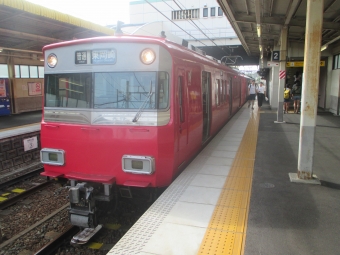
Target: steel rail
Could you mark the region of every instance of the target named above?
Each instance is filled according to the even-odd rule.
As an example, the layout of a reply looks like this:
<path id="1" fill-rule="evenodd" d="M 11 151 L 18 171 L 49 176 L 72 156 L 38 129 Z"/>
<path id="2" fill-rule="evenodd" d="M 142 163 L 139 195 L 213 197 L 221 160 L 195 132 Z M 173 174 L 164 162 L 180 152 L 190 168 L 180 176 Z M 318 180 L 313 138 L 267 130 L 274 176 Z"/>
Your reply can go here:
<path id="1" fill-rule="evenodd" d="M 7 188 L 7 187 L 15 184 L 19 182 L 29 178 L 37 175 L 41 172 L 42 172 L 44 168 L 42 167 L 43 168 L 39 168 L 23 175 L 15 178 L 11 180 L 1 183 L 0 184 L 0 190 Z"/>
<path id="2" fill-rule="evenodd" d="M 1 210 L 10 206 L 16 203 L 25 198 L 38 191 L 45 188 L 53 183 L 52 181 L 47 181 L 24 192 L 15 196 L 15 197 L 9 199 L 2 202 L 0 202 L 0 210 Z"/>
<path id="3" fill-rule="evenodd" d="M 55 239 L 50 242 L 43 247 L 38 251 L 33 254 L 36 255 L 47 255 L 54 254 L 57 249 L 62 245 L 64 244 L 66 239 L 71 236 L 74 236 L 79 230 L 79 228 L 75 226 L 71 226 L 68 228 Z"/>

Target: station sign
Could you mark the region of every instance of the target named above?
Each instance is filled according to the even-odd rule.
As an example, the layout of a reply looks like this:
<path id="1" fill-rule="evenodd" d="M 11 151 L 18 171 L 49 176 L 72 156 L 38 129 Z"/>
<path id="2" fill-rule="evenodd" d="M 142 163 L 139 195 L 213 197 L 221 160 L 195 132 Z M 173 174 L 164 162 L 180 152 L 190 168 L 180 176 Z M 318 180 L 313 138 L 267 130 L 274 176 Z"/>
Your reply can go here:
<path id="1" fill-rule="evenodd" d="M 279 61 L 280 59 L 280 51 L 273 51 L 272 54 L 272 61 Z"/>
<path id="2" fill-rule="evenodd" d="M 296 61 L 292 62 L 288 62 L 286 63 L 286 67 L 302 67 L 304 66 L 304 62 L 302 61 Z M 325 66 L 325 61 L 320 61 L 320 66 Z"/>
<path id="3" fill-rule="evenodd" d="M 23 139 L 24 147 L 24 151 L 26 151 L 38 148 L 38 143 L 36 135 L 35 137 L 27 138 L 28 139 Z"/>
<path id="4" fill-rule="evenodd" d="M 84 64 L 115 64 L 116 62 L 116 56 L 117 54 L 115 49 L 101 49 L 97 50 L 92 50 L 76 51 L 75 54 L 75 64 L 79 65 Z"/>

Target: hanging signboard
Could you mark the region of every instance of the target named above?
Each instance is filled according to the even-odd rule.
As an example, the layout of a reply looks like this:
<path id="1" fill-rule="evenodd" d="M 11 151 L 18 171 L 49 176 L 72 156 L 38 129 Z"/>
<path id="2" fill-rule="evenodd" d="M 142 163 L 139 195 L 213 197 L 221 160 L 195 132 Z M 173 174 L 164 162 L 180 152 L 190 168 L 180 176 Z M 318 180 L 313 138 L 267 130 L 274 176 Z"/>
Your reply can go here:
<path id="1" fill-rule="evenodd" d="M 302 67 L 304 66 L 304 62 L 302 61 L 296 61 L 292 62 L 288 62 L 286 63 L 286 67 Z M 320 66 L 325 66 L 325 61 L 320 61 Z"/>
<path id="2" fill-rule="evenodd" d="M 279 61 L 280 59 L 280 51 L 273 51 L 272 54 L 272 61 Z"/>

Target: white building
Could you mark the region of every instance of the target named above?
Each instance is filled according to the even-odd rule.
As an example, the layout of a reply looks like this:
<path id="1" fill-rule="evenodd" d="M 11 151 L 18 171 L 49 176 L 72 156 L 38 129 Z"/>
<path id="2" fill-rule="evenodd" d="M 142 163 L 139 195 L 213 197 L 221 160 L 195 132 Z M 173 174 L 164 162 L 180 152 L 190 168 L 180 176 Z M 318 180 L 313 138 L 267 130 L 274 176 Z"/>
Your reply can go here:
<path id="1" fill-rule="evenodd" d="M 134 31 L 133 34 L 157 36 L 160 36 L 161 31 L 165 31 L 167 38 L 171 40 L 176 40 L 171 36 L 173 35 L 186 40 L 190 44 L 196 46 L 208 46 L 241 45 L 237 36 L 223 12 L 215 0 L 139 0 L 141 1 L 132 0 L 130 3 L 130 24 L 145 24 Z M 130 34 L 133 29 L 130 28 Z M 123 29 L 124 33 L 127 31 Z"/>

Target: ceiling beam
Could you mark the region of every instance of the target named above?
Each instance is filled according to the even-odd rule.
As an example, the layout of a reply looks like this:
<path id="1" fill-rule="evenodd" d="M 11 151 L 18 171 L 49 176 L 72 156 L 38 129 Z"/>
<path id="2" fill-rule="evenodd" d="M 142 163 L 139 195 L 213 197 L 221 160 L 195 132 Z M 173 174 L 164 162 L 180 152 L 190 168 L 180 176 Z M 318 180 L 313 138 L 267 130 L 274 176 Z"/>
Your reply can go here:
<path id="1" fill-rule="evenodd" d="M 0 28 L 0 36 L 6 35 L 5 36 L 13 37 L 21 39 L 36 40 L 43 42 L 60 42 L 63 41 L 56 38 L 54 38 L 43 36 L 32 34 L 21 32 L 11 30 Z"/>
<path id="2" fill-rule="evenodd" d="M 261 24 L 261 4 L 260 0 L 256 0 L 254 1 L 255 9 L 255 14 L 256 22 L 257 24 Z"/>
<path id="3" fill-rule="evenodd" d="M 284 26 L 285 20 L 282 16 L 277 16 L 275 17 L 261 17 L 261 24 L 273 25 Z M 250 23 L 257 24 L 256 18 L 253 16 L 242 14 L 237 14 L 238 19 L 234 21 L 240 23 Z M 335 30 L 338 31 L 340 30 L 340 23 L 332 22 L 331 22 L 326 19 L 324 19 L 323 24 L 323 29 Z M 306 20 L 301 17 L 296 17 L 290 21 L 288 26 L 302 27 L 305 28 L 306 26 Z"/>
<path id="4" fill-rule="evenodd" d="M 340 29 L 340 23 L 330 22 L 324 20 L 323 23 L 322 29 L 326 29 L 339 31 Z M 290 22 L 289 26 L 306 27 L 306 21 L 295 20 L 295 19 Z"/>
<path id="5" fill-rule="evenodd" d="M 284 26 L 288 26 L 290 23 L 293 16 L 296 12 L 300 5 L 302 1 L 303 0 L 292 0 L 290 3 L 290 4 L 286 13 L 286 18 L 284 22 Z"/>
<path id="6" fill-rule="evenodd" d="M 241 42 L 241 43 L 248 55 L 250 55 L 250 51 L 244 38 L 241 31 L 239 26 L 236 21 L 235 16 L 227 0 L 217 0 L 218 3 L 227 17 L 234 30 L 238 37 Z"/>

